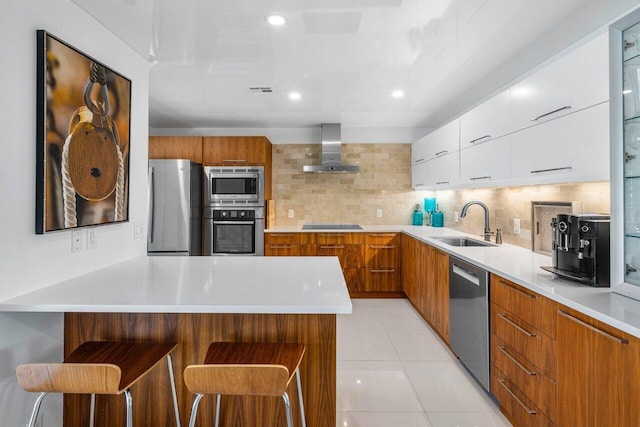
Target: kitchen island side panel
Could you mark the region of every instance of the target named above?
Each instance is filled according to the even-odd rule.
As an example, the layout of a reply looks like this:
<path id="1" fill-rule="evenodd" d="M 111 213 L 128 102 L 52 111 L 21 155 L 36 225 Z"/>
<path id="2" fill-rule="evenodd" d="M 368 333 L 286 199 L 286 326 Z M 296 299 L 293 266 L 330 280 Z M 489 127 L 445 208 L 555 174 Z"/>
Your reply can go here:
<path id="1" fill-rule="evenodd" d="M 297 342 L 305 344 L 306 352 L 300 368 L 307 423 L 308 427 L 334 427 L 336 420 L 336 314 L 245 314 L 175 313 L 171 314 L 153 313 L 65 313 L 65 356 L 81 343 L 91 340 L 176 340 L 179 346 L 172 354 L 182 425 L 187 425 L 193 397 L 183 384 L 183 372 L 186 365 L 202 363 L 210 343 L 214 341 Z M 170 427 L 175 425 L 166 363 L 162 362 L 132 388 L 134 426 Z M 278 397 L 234 397 L 222 397 L 221 426 L 248 426 L 263 427 L 286 424 L 282 399 Z M 96 396 L 96 427 L 125 427 L 125 402 L 123 396 Z M 64 427 L 88 426 L 89 410 L 89 396 L 67 395 L 64 400 Z M 201 401 L 196 427 L 212 426 L 215 416 L 214 396 L 207 396 Z M 294 426 L 300 425 L 296 386 L 293 380 L 287 393 L 291 396 Z"/>

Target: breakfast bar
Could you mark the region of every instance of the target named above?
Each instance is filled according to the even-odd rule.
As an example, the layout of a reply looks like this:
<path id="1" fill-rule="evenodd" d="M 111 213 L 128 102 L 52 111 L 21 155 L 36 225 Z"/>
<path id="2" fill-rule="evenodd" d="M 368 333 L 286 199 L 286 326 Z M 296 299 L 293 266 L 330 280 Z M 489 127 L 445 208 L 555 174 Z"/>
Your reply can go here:
<path id="1" fill-rule="evenodd" d="M 173 341 L 178 343 L 173 359 L 179 406 L 182 424 L 186 425 L 193 397 L 184 386 L 182 372 L 187 365 L 202 363 L 210 343 L 216 341 L 297 342 L 306 345 L 306 353 L 300 367 L 307 426 L 335 427 L 336 407 L 336 314 L 351 314 L 352 306 L 338 260 L 333 257 L 309 257 L 301 258 L 279 257 L 140 257 L 24 295 L 0 302 L 1 312 L 64 312 L 64 351 L 65 357 L 83 342 L 93 340 Z M 157 367 L 132 388 L 134 407 L 134 425 L 175 426 L 167 369 Z M 285 416 L 280 399 L 273 397 L 226 397 L 222 399 L 221 425 L 285 425 Z M 96 407 L 96 426 L 124 426 L 124 399 L 120 396 L 98 396 Z M 64 400 L 64 426 L 87 426 L 89 415 L 89 396 L 67 395 Z M 214 418 L 215 406 L 211 397 L 201 402 L 197 425 L 210 425 Z M 294 422 L 299 423 L 298 406 L 293 402 Z M 295 389 L 288 393 L 295 396 Z"/>

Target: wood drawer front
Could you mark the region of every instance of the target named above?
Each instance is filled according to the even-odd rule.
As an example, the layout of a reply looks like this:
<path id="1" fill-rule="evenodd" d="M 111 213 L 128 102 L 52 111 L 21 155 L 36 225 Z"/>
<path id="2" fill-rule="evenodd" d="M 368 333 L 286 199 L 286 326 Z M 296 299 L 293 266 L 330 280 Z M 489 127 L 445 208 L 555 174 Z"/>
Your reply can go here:
<path id="1" fill-rule="evenodd" d="M 402 289 L 400 281 L 400 271 L 396 268 L 365 268 L 365 290 L 372 292 L 394 292 L 401 291 Z"/>
<path id="2" fill-rule="evenodd" d="M 401 235 L 397 233 L 366 233 L 366 243 L 372 245 L 394 245 L 397 247 L 399 247 L 401 243 Z"/>
<path id="3" fill-rule="evenodd" d="M 301 233 L 265 233 L 265 244 L 297 244 L 301 243 Z"/>
<path id="4" fill-rule="evenodd" d="M 369 268 L 393 268 L 398 269 L 399 265 L 399 259 L 400 249 L 399 245 L 389 244 L 371 244 L 367 243 L 365 250 L 365 265 Z"/>
<path id="5" fill-rule="evenodd" d="M 492 363 L 491 368 L 491 391 L 500 404 L 501 409 L 505 411 L 507 416 L 515 427 L 552 427 L 556 425 L 532 402 L 523 394 L 511 380 L 494 365 Z"/>
<path id="6" fill-rule="evenodd" d="M 265 256 L 301 256 L 300 245 L 296 244 L 282 243 L 270 243 L 265 245 Z"/>
<path id="7" fill-rule="evenodd" d="M 491 305 L 491 332 L 494 333 L 524 358 L 529 361 L 536 367 L 553 380 L 556 380 L 557 366 L 557 357 L 556 342 L 549 337 L 507 311 L 493 303 Z"/>
<path id="8" fill-rule="evenodd" d="M 324 244 L 364 244 L 364 237 L 361 233 L 323 232 L 318 233 L 307 233 L 307 243 Z"/>
<path id="9" fill-rule="evenodd" d="M 349 292 L 363 292 L 366 290 L 365 285 L 365 270 L 362 268 L 344 268 L 342 269 Z"/>
<path id="10" fill-rule="evenodd" d="M 554 302 L 513 282 L 492 273 L 490 280 L 491 286 L 490 298 L 492 302 L 514 313 L 517 313 L 517 317 L 532 325 L 537 329 L 553 338 L 556 338 L 556 318 L 557 304 Z"/>
<path id="11" fill-rule="evenodd" d="M 362 245 L 350 244 L 306 244 L 301 246 L 301 255 L 306 256 L 338 256 L 342 268 L 360 268 L 364 267 L 364 249 Z"/>
<path id="12" fill-rule="evenodd" d="M 528 361 L 523 358 L 512 348 L 494 334 L 491 334 L 491 346 L 490 351 L 491 357 L 491 361 L 515 386 L 519 390 L 551 419 L 555 421 L 556 393 L 556 384 Z"/>

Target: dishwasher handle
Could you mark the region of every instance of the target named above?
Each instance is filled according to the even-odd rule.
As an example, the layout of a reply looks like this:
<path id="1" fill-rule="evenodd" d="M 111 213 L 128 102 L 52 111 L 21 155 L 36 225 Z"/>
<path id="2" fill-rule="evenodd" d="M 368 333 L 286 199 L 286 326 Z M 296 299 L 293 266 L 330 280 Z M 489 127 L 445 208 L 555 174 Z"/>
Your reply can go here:
<path id="1" fill-rule="evenodd" d="M 477 286 L 480 286 L 480 280 L 479 276 L 475 273 L 471 271 L 465 269 L 459 266 L 454 263 L 452 266 L 452 272 Z"/>

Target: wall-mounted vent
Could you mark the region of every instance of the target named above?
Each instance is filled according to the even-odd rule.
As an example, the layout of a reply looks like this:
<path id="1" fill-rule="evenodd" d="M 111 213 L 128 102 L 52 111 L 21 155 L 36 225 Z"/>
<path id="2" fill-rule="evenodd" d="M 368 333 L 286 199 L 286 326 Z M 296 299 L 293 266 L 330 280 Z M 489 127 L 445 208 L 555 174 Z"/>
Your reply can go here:
<path id="1" fill-rule="evenodd" d="M 274 87 L 266 86 L 253 86 L 248 88 L 251 93 L 277 93 L 276 89 Z"/>

